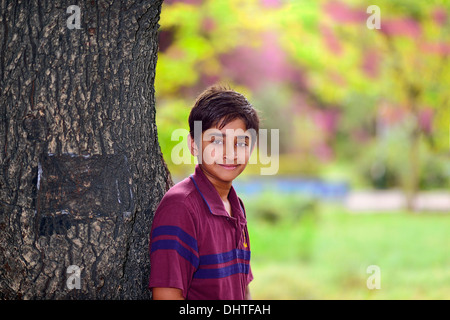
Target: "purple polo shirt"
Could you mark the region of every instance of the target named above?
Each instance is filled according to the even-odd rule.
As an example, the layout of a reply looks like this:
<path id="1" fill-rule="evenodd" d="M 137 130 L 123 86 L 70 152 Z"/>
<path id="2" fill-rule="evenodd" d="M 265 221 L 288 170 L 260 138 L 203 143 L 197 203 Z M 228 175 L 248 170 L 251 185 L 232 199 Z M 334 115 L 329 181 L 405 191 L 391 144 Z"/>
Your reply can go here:
<path id="1" fill-rule="evenodd" d="M 224 300 L 241 300 L 245 298 L 246 287 L 253 278 L 250 267 L 250 245 L 244 209 L 241 201 L 232 186 L 228 197 L 231 205 L 233 217 L 229 216 L 218 193 L 197 164 L 194 174 L 175 185 L 165 194 L 156 211 L 152 226 L 150 238 L 150 258 L 151 266 L 149 288 L 160 287 L 181 288 L 184 298 L 192 300 L 201 299 Z"/>

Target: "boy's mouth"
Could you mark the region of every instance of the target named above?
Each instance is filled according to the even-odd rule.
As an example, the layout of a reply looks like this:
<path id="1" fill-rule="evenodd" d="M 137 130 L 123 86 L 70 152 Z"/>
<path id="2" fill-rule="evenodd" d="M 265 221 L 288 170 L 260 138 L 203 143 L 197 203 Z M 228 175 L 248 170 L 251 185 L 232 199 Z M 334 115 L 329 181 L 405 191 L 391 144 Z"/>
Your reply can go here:
<path id="1" fill-rule="evenodd" d="M 222 167 L 227 170 L 233 170 L 235 169 L 240 165 L 236 164 L 237 165 L 232 164 L 218 164 Z"/>

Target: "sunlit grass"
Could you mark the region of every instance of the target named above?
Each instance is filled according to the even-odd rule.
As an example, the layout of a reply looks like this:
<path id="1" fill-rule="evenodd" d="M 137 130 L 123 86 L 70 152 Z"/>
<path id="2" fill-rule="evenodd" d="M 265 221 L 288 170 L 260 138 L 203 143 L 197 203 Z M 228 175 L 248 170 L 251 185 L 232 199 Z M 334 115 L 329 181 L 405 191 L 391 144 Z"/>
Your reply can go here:
<path id="1" fill-rule="evenodd" d="M 292 196 L 281 196 L 274 197 L 248 198 L 245 202 L 248 215 L 252 254 L 252 269 L 255 278 L 251 285 L 253 299 L 450 299 L 450 216 L 441 214 L 411 214 L 404 212 L 396 212 L 379 214 L 349 214 L 337 204 L 314 206 L 300 213 L 285 212 L 276 219 L 268 221 L 257 214 L 261 209 L 261 203 L 274 204 L 286 211 Z M 381 273 L 381 289 L 368 289 L 366 284 L 369 274 L 366 268 L 371 265 L 379 266 Z M 291 211 L 298 210 L 298 206 L 292 205 Z"/>

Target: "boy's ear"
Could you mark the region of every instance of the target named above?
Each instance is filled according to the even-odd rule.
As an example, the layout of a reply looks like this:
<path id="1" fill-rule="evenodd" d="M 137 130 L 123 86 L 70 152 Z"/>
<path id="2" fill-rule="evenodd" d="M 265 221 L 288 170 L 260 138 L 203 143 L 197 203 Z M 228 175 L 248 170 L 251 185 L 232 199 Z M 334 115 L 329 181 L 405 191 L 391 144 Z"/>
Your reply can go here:
<path id="1" fill-rule="evenodd" d="M 188 146 L 190 151 L 193 156 L 198 156 L 198 147 L 195 142 L 195 141 L 192 137 L 190 133 L 188 133 Z"/>

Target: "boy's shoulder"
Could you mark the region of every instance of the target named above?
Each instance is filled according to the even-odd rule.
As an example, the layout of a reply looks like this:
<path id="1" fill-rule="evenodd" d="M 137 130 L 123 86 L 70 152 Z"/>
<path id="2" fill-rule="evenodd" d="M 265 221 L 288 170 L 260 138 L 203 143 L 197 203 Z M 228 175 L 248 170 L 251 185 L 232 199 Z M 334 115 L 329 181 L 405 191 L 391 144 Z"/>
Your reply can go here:
<path id="1" fill-rule="evenodd" d="M 173 206 L 184 206 L 188 208 L 192 207 L 192 201 L 194 197 L 191 196 L 196 189 L 189 177 L 181 181 L 176 184 L 169 189 L 163 197 L 158 207 Z"/>

